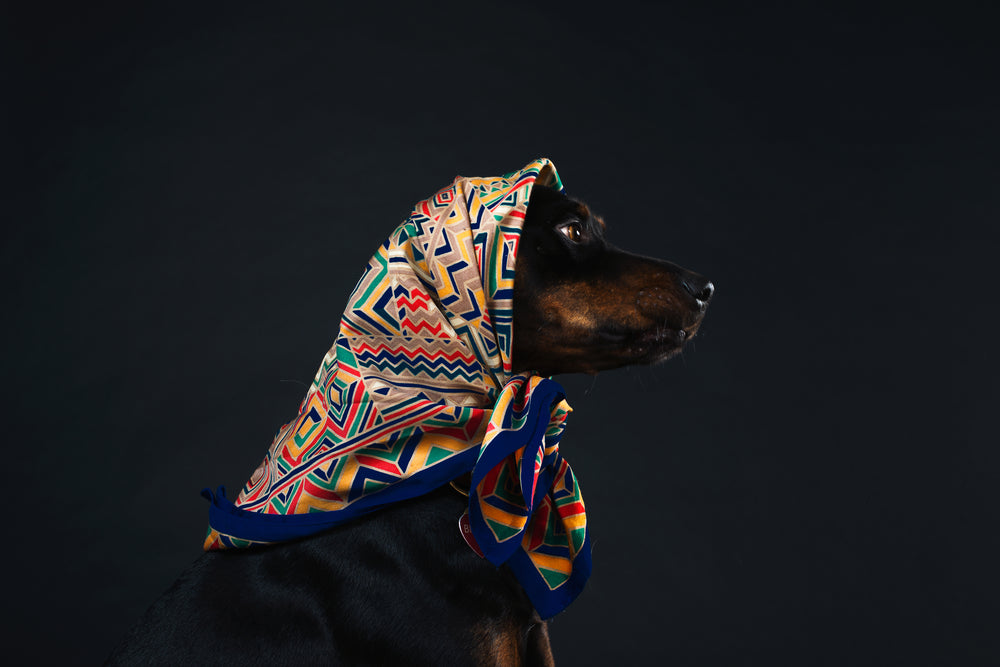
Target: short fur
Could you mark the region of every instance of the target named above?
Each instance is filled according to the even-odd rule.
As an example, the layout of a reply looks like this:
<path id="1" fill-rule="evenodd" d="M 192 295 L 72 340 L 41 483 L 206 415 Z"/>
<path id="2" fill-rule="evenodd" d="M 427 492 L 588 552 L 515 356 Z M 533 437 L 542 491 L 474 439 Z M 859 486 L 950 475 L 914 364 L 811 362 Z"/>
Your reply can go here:
<path id="1" fill-rule="evenodd" d="M 547 628 L 510 572 L 476 556 L 461 538 L 457 522 L 469 501 L 449 485 L 427 495 L 402 502 L 310 538 L 264 547 L 204 553 L 148 611 L 108 660 L 111 665 L 250 664 L 431 665 L 553 666 Z M 605 242 L 605 225 L 584 204 L 545 187 L 534 186 L 519 245 L 515 277 L 513 355 L 514 371 L 550 375 L 575 372 L 591 373 L 631 364 L 659 363 L 678 351 L 697 331 L 714 288 L 706 279 L 671 263 L 624 253 Z"/>

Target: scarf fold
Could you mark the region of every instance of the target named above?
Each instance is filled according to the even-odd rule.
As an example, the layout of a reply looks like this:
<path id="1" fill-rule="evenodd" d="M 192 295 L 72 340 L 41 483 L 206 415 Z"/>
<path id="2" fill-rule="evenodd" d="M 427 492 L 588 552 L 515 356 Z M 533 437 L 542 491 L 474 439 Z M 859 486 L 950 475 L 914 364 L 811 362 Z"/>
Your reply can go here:
<path id="1" fill-rule="evenodd" d="M 584 505 L 576 479 L 557 449 L 569 409 L 561 387 L 553 380 L 511 374 L 512 302 L 516 252 L 531 189 L 536 182 L 562 190 L 555 166 L 541 158 L 518 171 L 491 178 L 459 178 L 419 204 L 372 256 L 343 313 L 338 338 L 324 359 L 295 419 L 280 428 L 264 459 L 233 503 L 220 486 L 217 495 L 202 491 L 211 502 L 205 550 L 250 546 L 308 536 L 398 501 L 425 494 L 472 470 L 468 517 L 473 536 L 489 561 L 510 566 L 542 617 L 548 618 L 565 608 L 581 591 L 591 570 Z"/>

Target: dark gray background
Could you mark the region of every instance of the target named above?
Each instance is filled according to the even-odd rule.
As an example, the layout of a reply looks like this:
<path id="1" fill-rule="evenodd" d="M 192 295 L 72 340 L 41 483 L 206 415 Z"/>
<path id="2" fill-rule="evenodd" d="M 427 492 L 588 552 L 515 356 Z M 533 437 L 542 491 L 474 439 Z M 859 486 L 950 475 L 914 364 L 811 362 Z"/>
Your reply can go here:
<path id="1" fill-rule="evenodd" d="M 597 7 L 486 2 L 429 10 L 376 2 L 345 10 L 328 3 L 294 3 L 280 10 L 234 5 L 199 9 L 47 6 L 7 15 L 8 177 L 2 250 L 6 513 L 4 644 L 12 663 L 99 663 L 135 619 L 199 552 L 207 515 L 202 486 L 240 487 L 299 400 L 333 338 L 346 297 L 376 245 L 422 199 L 458 175 L 494 175 L 544 155 L 554 160 L 569 190 L 605 215 L 617 245 L 676 261 L 713 279 L 718 292 L 697 341 L 664 366 L 561 378 L 575 407 L 562 448 L 584 487 L 592 527 L 594 574 L 583 596 L 551 625 L 556 654 L 563 665 L 992 664 L 999 662 L 997 402 L 995 226 L 1000 212 L 996 21 L 986 10 L 868 6 L 701 8 L 616 2 Z"/>

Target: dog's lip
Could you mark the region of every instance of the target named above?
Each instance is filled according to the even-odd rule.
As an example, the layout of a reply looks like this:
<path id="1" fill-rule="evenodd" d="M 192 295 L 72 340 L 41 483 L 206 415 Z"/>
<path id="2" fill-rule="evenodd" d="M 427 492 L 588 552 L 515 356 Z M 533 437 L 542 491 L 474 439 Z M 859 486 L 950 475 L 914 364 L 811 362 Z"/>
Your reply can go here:
<path id="1" fill-rule="evenodd" d="M 693 333 L 681 328 L 675 328 L 663 326 L 659 326 L 651 329 L 624 331 L 609 329 L 601 329 L 596 332 L 597 337 L 603 342 L 616 343 L 624 343 L 629 342 L 640 345 L 653 345 L 665 343 L 676 345 L 683 344 Z"/>
<path id="2" fill-rule="evenodd" d="M 611 342 L 622 342 L 627 338 L 626 334 L 603 329 L 596 332 L 598 338 L 604 341 Z"/>
<path id="3" fill-rule="evenodd" d="M 683 344 L 686 340 L 688 336 L 687 332 L 682 328 L 677 329 L 667 328 L 662 328 L 650 332 L 646 332 L 638 338 L 638 342 L 650 344 L 658 344 L 667 343 L 677 345 Z"/>

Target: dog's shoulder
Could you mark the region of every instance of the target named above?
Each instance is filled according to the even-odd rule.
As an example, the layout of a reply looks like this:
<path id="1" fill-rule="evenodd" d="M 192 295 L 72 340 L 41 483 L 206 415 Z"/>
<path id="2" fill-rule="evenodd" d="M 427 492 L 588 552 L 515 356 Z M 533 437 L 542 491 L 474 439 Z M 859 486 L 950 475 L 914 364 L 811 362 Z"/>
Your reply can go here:
<path id="1" fill-rule="evenodd" d="M 483 647 L 483 639 L 507 628 L 531 627 L 535 612 L 512 574 L 476 556 L 462 540 L 457 521 L 468 500 L 447 487 L 418 498 L 397 503 L 348 524 L 305 539 L 279 545 L 204 553 L 142 617 L 107 664 L 158 664 L 168 655 L 172 664 L 211 661 L 279 664 L 323 661 L 335 664 L 416 664 L 422 656 L 437 664 L 465 664 Z"/>

